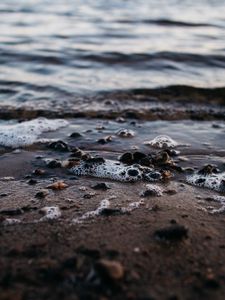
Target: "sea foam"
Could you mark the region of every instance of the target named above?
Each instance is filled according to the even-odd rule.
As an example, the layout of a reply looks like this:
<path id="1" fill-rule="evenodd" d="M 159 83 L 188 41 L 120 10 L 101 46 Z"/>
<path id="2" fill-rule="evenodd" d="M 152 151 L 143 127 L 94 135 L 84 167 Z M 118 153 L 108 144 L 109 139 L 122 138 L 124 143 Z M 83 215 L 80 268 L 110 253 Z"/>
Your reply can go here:
<path id="1" fill-rule="evenodd" d="M 126 166 L 123 164 L 115 161 L 109 160 L 103 160 L 98 162 L 92 161 L 94 162 L 89 162 L 85 160 L 81 160 L 78 165 L 76 165 L 69 170 L 74 174 L 80 176 L 90 176 L 102 178 L 106 178 L 118 181 L 128 182 L 132 182 L 144 179 L 148 181 L 155 181 L 161 179 L 161 174 L 153 169 L 152 168 L 142 167 L 139 165 Z"/>
<path id="2" fill-rule="evenodd" d="M 170 137 L 166 135 L 160 135 L 149 141 L 144 142 L 145 145 L 152 146 L 152 147 L 161 149 L 164 148 L 174 148 L 179 145 L 177 142 Z"/>
<path id="3" fill-rule="evenodd" d="M 2 124 L 0 126 L 0 145 L 2 146 L 15 148 L 25 146 L 31 145 L 36 142 L 37 142 L 39 137 L 42 133 L 56 130 L 69 124 L 66 120 L 57 119 L 53 120 L 49 120 L 45 118 L 38 118 L 36 119 L 15 124 L 6 124 L 8 125 Z"/>

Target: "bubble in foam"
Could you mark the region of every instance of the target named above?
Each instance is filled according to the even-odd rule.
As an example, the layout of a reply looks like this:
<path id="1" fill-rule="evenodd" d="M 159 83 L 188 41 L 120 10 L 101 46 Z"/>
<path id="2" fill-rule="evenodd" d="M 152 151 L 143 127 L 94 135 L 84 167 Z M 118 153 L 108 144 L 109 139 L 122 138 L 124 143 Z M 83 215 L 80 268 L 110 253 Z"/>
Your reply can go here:
<path id="1" fill-rule="evenodd" d="M 144 142 L 144 144 L 151 146 L 155 148 L 161 148 L 159 149 L 166 148 L 174 148 L 179 145 L 178 144 L 178 143 L 170 137 L 166 135 L 160 135 L 149 141 Z"/>
<path id="2" fill-rule="evenodd" d="M 15 124 L 4 124 L 0 126 L 0 145 L 2 146 L 15 148 L 18 147 L 30 145 L 38 141 L 38 137 L 45 132 L 57 130 L 57 129 L 68 125 L 68 122 L 64 120 L 58 119 L 53 120 L 49 120 L 45 118 L 38 118 L 36 119 Z"/>
<path id="3" fill-rule="evenodd" d="M 219 192 L 225 192 L 225 172 L 219 173 L 205 174 L 207 175 L 196 173 L 193 174 L 187 177 L 187 182 L 191 184 L 196 186 L 208 188 L 212 190 L 215 190 Z"/>
<path id="4" fill-rule="evenodd" d="M 89 162 L 82 159 L 79 164 L 71 168 L 70 171 L 74 174 L 80 176 L 90 176 L 102 178 L 106 178 L 118 181 L 128 182 L 132 182 L 144 179 L 148 181 L 155 181 L 161 179 L 161 174 L 153 169 L 152 168 L 142 167 L 136 164 L 131 166 L 126 166 L 121 163 L 115 161 L 109 160 L 104 160 L 97 162 Z"/>

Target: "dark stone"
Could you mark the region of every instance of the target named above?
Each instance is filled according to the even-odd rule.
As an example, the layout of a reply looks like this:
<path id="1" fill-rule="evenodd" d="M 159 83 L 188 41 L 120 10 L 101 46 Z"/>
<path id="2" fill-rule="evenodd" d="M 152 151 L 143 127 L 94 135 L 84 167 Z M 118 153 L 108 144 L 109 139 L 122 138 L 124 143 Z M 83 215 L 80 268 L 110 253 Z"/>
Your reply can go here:
<path id="1" fill-rule="evenodd" d="M 146 154 L 145 154 L 141 152 L 134 152 L 133 155 L 133 159 L 135 163 L 139 162 L 139 160 L 146 158 Z"/>
<path id="2" fill-rule="evenodd" d="M 96 157 L 94 158 L 89 158 L 85 160 L 87 164 L 101 164 L 105 163 L 105 162 L 104 158 L 100 157 Z"/>
<path id="3" fill-rule="evenodd" d="M 128 164 L 132 164 L 133 162 L 133 157 L 132 153 L 128 152 L 125 153 L 121 156 L 119 160 L 123 163 Z"/>
<path id="4" fill-rule="evenodd" d="M 100 215 L 107 216 L 111 216 L 123 214 L 124 213 L 120 210 L 122 209 L 114 208 L 104 208 L 100 213 Z"/>
<path id="5" fill-rule="evenodd" d="M 72 138 L 81 138 L 82 136 L 83 135 L 78 132 L 74 132 L 69 136 Z"/>
<path id="6" fill-rule="evenodd" d="M 42 191 L 40 191 L 36 193 L 35 197 L 38 198 L 42 199 L 46 197 L 47 193 L 48 192 Z"/>
<path id="7" fill-rule="evenodd" d="M 111 188 L 107 185 L 107 184 L 103 182 L 104 183 L 98 183 L 92 186 L 91 188 L 95 190 L 106 190 Z"/>
<path id="8" fill-rule="evenodd" d="M 51 160 L 51 161 L 47 163 L 47 167 L 52 168 L 60 168 L 62 166 L 60 162 L 56 160 Z"/>
<path id="9" fill-rule="evenodd" d="M 0 197 L 7 197 L 9 195 L 6 193 L 2 193 L 1 192 Z"/>
<path id="10" fill-rule="evenodd" d="M 172 225 L 161 229 L 156 230 L 154 234 L 155 238 L 168 241 L 179 241 L 183 239 L 188 237 L 188 229 L 185 227 L 181 225 L 175 224 Z"/>
<path id="11" fill-rule="evenodd" d="M 109 137 L 102 138 L 96 141 L 98 142 L 96 143 L 103 144 L 101 145 L 106 144 L 112 141 L 112 137 L 111 136 L 107 136 Z"/>
<path id="12" fill-rule="evenodd" d="M 53 142 L 49 144 L 49 148 L 56 150 L 56 151 L 67 152 L 70 150 L 68 145 L 64 142 L 60 140 L 59 141 Z"/>
<path id="13" fill-rule="evenodd" d="M 45 173 L 45 170 L 41 169 L 35 169 L 33 172 L 33 174 L 38 176 L 45 175 L 46 171 Z"/>
<path id="14" fill-rule="evenodd" d="M 33 185 L 37 184 L 37 180 L 34 179 L 30 179 L 27 183 L 31 185 Z"/>

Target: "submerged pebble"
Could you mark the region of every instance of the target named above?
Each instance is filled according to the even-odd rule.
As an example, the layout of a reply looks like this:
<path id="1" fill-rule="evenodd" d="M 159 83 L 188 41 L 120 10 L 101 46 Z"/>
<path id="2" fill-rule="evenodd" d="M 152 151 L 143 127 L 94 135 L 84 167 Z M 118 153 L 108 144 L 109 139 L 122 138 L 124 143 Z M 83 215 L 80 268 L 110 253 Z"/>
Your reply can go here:
<path id="1" fill-rule="evenodd" d="M 116 134 L 117 136 L 122 137 L 129 138 L 134 137 L 135 134 L 133 130 L 125 129 L 124 128 L 119 130 L 116 132 Z"/>

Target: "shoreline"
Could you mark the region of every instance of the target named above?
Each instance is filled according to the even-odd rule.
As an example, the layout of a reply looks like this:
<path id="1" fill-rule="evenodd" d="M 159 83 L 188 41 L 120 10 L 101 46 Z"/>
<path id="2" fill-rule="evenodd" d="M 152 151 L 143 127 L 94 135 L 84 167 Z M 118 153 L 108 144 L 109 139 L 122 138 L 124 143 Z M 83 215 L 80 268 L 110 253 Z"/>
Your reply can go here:
<path id="1" fill-rule="evenodd" d="M 0 289 L 3 299 L 78 299 L 223 299 L 225 292 L 224 285 L 225 277 L 224 250 L 225 246 L 224 213 L 210 214 L 211 208 L 220 210 L 221 204 L 212 200 L 215 195 L 225 195 L 209 189 L 193 186 L 187 183 L 185 179 L 188 173 L 199 170 L 205 165 L 215 165 L 224 173 L 224 125 L 222 121 L 207 122 L 189 120 L 173 121 L 151 121 L 125 120 L 121 124 L 119 120 L 81 119 L 68 120 L 69 125 L 56 131 L 43 133 L 40 138 L 62 140 L 65 144 L 54 144 L 54 148 L 47 143 L 38 143 L 13 151 L 9 149 L 2 150 L 0 176 L 1 193 L 0 198 L 0 233 L 1 237 L 0 254 Z M 96 178 L 92 176 L 78 176 L 61 167 L 55 163 L 68 160 L 74 152 L 74 147 L 80 148 L 84 153 L 118 162 L 118 158 L 126 152 L 150 153 L 156 156 L 164 150 L 146 146 L 144 142 L 164 133 L 170 133 L 171 137 L 180 144 L 174 149 L 179 152 L 171 159 L 177 167 L 171 170 L 173 177 L 155 182 L 141 181 L 126 183 L 105 178 Z M 124 127 L 129 133 L 134 132 L 134 136 L 124 137 L 117 135 Z M 169 170 L 174 164 L 167 163 L 155 167 L 159 170 Z M 154 185 L 161 192 L 157 195 L 152 189 Z M 142 193 L 149 189 L 148 184 L 152 187 L 143 198 Z M 113 140 L 106 140 L 111 135 Z M 47 165 L 52 159 L 54 163 Z M 204 139 L 207 131 L 207 141 Z M 185 170 L 180 173 L 179 168 Z"/>

